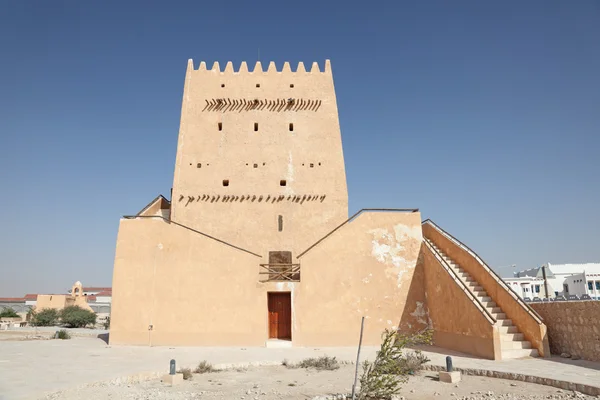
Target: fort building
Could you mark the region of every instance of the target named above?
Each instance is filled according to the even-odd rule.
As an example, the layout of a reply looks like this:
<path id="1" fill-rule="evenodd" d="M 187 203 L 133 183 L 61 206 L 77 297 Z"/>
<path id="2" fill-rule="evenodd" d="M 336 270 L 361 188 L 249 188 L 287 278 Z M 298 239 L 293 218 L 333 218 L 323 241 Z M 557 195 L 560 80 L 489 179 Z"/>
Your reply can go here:
<path id="1" fill-rule="evenodd" d="M 217 62 L 209 70 L 203 61 L 197 68 L 189 59 L 186 73 L 172 192 L 169 199 L 159 195 L 137 214 L 120 219 L 114 268 L 110 344 L 205 346 L 355 346 L 362 316 L 366 317 L 363 344 L 378 345 L 384 328 L 410 332 L 432 327 L 436 344 L 493 359 L 549 354 L 544 323 L 476 254 L 431 221 L 422 221 L 418 209 L 364 209 L 349 217 L 344 157 L 331 64 L 327 60 L 322 70 L 315 62 L 308 71 L 301 62 L 293 72 L 288 62 L 279 71 L 272 62 L 265 71 L 259 61 L 250 72 L 245 62 L 235 71 L 230 61 L 222 70 Z"/>

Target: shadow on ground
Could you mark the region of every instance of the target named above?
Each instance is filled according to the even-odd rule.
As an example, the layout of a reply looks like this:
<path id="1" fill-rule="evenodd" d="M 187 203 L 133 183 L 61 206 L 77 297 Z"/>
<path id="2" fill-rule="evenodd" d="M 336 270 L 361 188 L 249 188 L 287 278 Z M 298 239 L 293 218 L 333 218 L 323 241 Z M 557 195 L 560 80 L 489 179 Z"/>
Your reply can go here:
<path id="1" fill-rule="evenodd" d="M 101 333 L 103 334 L 98 334 L 97 337 L 98 338 L 105 342 L 107 344 L 109 344 L 109 333 Z"/>

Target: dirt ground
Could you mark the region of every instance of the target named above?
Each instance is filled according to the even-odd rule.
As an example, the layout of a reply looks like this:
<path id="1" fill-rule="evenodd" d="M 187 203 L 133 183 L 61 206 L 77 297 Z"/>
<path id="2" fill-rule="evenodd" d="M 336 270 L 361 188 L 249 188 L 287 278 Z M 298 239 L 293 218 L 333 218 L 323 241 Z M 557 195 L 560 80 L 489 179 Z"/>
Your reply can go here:
<path id="1" fill-rule="evenodd" d="M 289 369 L 283 366 L 254 367 L 203 374 L 194 374 L 192 379 L 173 387 L 165 386 L 159 379 L 135 384 L 123 384 L 117 385 L 99 384 L 77 389 L 71 389 L 55 393 L 43 398 L 45 400 L 79 400 L 84 399 L 107 400 L 125 399 L 132 400 L 232 399 L 255 400 L 334 398 L 326 396 L 350 393 L 354 372 L 354 365 L 342 365 L 340 369 L 333 371 L 319 371 L 312 369 Z M 589 399 L 596 398 L 547 386 L 484 377 L 464 376 L 459 384 L 448 384 L 437 381 L 437 373 L 424 371 L 418 375 L 411 377 L 403 387 L 400 396 L 407 400 L 442 399 L 566 399 L 570 398 Z"/>

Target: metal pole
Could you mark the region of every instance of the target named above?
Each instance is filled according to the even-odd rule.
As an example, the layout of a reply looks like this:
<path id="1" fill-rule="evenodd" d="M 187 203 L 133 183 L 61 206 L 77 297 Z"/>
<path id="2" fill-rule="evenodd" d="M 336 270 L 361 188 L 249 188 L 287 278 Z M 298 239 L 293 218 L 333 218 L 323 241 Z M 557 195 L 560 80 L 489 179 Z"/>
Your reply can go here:
<path id="1" fill-rule="evenodd" d="M 359 342 L 355 372 L 354 382 L 352 388 L 352 400 L 355 400 L 356 392 L 356 388 L 359 364 L 361 346 L 362 342 L 364 323 L 365 318 L 363 315 L 361 322 L 361 326 Z"/>
<path id="2" fill-rule="evenodd" d="M 548 290 L 547 279 L 545 266 L 543 264 L 542 269 L 544 283 L 544 287 L 545 293 L 547 300 L 549 297 Z"/>

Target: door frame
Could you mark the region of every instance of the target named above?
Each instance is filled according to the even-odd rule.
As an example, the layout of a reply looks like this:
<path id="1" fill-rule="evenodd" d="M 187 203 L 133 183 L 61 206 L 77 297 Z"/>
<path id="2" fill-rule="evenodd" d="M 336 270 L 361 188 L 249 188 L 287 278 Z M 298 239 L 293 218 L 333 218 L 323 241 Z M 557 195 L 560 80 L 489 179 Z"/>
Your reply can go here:
<path id="1" fill-rule="evenodd" d="M 267 314 L 266 316 L 267 340 L 276 340 L 293 341 L 293 322 L 294 316 L 292 311 L 293 309 L 292 304 L 292 300 L 293 300 L 291 291 L 267 291 Z M 289 334 L 290 332 L 289 338 L 284 338 L 276 337 L 272 338 L 270 334 L 270 307 L 269 309 L 270 302 L 270 298 L 274 295 L 286 295 L 289 299 L 289 312 L 290 316 L 289 321 Z"/>

